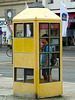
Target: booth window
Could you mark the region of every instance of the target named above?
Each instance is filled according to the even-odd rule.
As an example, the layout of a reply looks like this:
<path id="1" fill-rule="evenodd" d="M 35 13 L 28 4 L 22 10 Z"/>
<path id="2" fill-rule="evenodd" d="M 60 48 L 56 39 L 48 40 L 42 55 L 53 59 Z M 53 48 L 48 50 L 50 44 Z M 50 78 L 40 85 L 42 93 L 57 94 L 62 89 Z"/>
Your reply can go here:
<path id="1" fill-rule="evenodd" d="M 14 26 L 15 30 L 14 28 L 15 33 L 14 31 L 15 34 L 13 35 L 16 37 L 24 37 L 24 30 L 23 23 L 18 23 L 20 24 L 15 24 Z"/>
<path id="2" fill-rule="evenodd" d="M 34 83 L 34 70 L 33 69 L 25 68 L 14 68 L 14 81 L 19 82 L 25 82 L 30 83 Z"/>
<path id="3" fill-rule="evenodd" d="M 14 71 L 14 80 L 16 81 L 23 82 L 24 80 L 24 69 L 22 68 L 15 68 Z"/>
<path id="4" fill-rule="evenodd" d="M 29 38 L 27 37 L 33 37 L 33 24 L 31 23 L 27 23 L 29 24 L 24 24 L 24 29 L 25 37 Z"/>
<path id="5" fill-rule="evenodd" d="M 15 23 L 14 26 L 14 37 L 19 38 L 23 38 L 24 37 L 28 38 L 33 37 L 33 23 Z"/>
<path id="6" fill-rule="evenodd" d="M 34 83 L 34 70 L 32 69 L 27 68 L 25 69 L 24 70 L 24 80 L 25 82 Z"/>
<path id="7" fill-rule="evenodd" d="M 60 24 L 58 23 L 40 23 L 39 26 L 39 47 L 40 45 L 39 49 L 40 47 L 39 52 L 39 66 L 40 64 L 39 69 L 39 76 L 40 74 L 39 78 L 39 82 L 42 83 L 42 82 L 44 83 L 49 82 L 53 82 L 60 81 Z"/>

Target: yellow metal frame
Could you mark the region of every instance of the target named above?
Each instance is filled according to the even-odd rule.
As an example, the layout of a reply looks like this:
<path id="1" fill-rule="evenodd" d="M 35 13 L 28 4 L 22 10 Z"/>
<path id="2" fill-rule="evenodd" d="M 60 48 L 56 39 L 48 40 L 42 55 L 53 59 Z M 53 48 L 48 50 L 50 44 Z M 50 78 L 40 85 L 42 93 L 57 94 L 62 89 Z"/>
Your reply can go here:
<path id="1" fill-rule="evenodd" d="M 37 68 L 38 66 L 37 70 L 37 74 L 38 72 L 37 77 L 38 77 L 37 80 L 38 78 L 37 83 L 37 93 L 39 98 L 48 97 L 56 96 L 64 94 L 63 93 L 63 85 L 62 80 L 63 82 L 62 77 L 62 25 L 61 20 L 57 21 L 58 20 L 51 21 L 53 20 L 49 21 L 37 21 L 37 33 L 39 33 L 39 27 L 39 23 L 60 23 L 60 60 L 61 58 L 60 63 L 60 81 L 56 82 L 46 83 L 41 83 L 40 85 L 39 78 L 39 34 L 37 36 L 37 46 L 38 44 L 37 49 Z"/>
<path id="2" fill-rule="evenodd" d="M 14 31 L 13 33 L 13 91 L 14 95 L 28 96 L 28 95 L 32 97 L 35 97 L 36 91 L 36 87 L 35 89 L 36 85 L 35 87 L 36 83 L 36 78 L 35 80 L 36 74 L 35 75 L 36 72 L 36 66 L 35 68 L 36 64 L 36 58 L 35 60 L 36 56 L 36 44 L 35 40 L 36 42 L 35 34 L 34 34 L 33 38 L 18 38 L 14 37 Z M 17 68 L 33 68 L 34 70 L 34 84 L 32 83 L 26 83 L 18 82 L 14 82 L 14 70 L 15 66 Z M 23 23 L 33 23 L 34 26 L 33 27 L 35 26 L 35 22 L 33 21 L 29 22 L 31 21 L 23 21 Z M 22 21 L 18 22 L 18 21 L 15 23 L 22 23 Z M 34 27 L 33 33 L 35 33 L 35 28 Z M 13 27 L 14 25 L 15 21 L 14 23 L 13 21 Z M 14 30 L 14 26 L 13 29 Z M 32 43 L 33 41 L 33 45 Z"/>

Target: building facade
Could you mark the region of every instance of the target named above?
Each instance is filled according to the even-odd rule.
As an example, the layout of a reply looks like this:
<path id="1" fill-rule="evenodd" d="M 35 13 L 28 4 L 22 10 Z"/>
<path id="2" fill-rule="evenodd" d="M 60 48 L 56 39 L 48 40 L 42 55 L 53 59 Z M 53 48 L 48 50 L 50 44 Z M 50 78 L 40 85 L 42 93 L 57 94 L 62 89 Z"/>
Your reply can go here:
<path id="1" fill-rule="evenodd" d="M 28 5 L 29 5 L 35 2 L 37 0 L 0 0 L 0 23 L 0 27 L 3 27 L 1 26 L 5 24 L 8 25 L 10 23 L 12 23 L 12 18 L 23 10 L 25 9 L 25 3 L 26 1 Z M 63 38 L 63 45 L 66 46 L 75 46 L 75 0 L 61 0 L 66 6 L 67 7 L 67 11 L 69 15 L 69 22 L 67 30 L 67 36 Z M 48 8 L 59 16 L 60 16 L 60 0 L 38 0 L 38 2 L 42 3 L 44 6 Z M 5 19 L 4 23 L 1 19 L 4 18 L 5 18 Z"/>
<path id="2" fill-rule="evenodd" d="M 12 25 L 12 20 L 14 16 L 15 16 L 26 8 L 25 7 L 26 1 L 28 5 L 29 5 L 35 2 L 35 0 L 0 0 L 0 29 L 1 29 L 3 33 L 0 37 L 0 41 L 1 39 L 0 44 L 1 45 L 2 44 L 6 45 L 4 44 L 10 44 L 9 41 L 11 41 L 12 31 L 12 27 L 11 23 Z M 38 1 L 41 2 L 41 0 Z"/>
<path id="3" fill-rule="evenodd" d="M 67 34 L 66 32 L 67 36 L 65 37 L 63 37 L 63 45 L 66 46 L 75 46 L 75 0 L 61 0 L 65 5 L 67 7 L 67 11 L 69 15 L 69 21 L 67 29 Z M 60 0 L 42 0 L 44 5 L 49 8 L 49 9 L 55 13 L 60 16 Z"/>

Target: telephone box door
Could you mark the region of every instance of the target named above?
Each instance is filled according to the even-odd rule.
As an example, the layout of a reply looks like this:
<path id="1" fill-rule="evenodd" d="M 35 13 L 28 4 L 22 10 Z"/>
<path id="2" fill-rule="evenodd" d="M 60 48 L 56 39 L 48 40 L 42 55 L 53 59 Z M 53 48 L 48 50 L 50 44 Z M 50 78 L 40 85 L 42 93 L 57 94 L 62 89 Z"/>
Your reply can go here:
<path id="1" fill-rule="evenodd" d="M 39 45 L 37 51 L 38 49 L 37 56 L 37 62 L 38 60 L 37 65 L 39 70 L 38 71 L 38 79 L 37 83 L 38 83 L 37 89 L 38 97 L 42 98 L 43 97 L 48 97 L 57 96 L 62 94 L 62 41 L 61 36 L 62 38 L 61 33 L 61 23 L 56 21 L 57 22 L 38 22 L 38 32 L 37 45 Z"/>

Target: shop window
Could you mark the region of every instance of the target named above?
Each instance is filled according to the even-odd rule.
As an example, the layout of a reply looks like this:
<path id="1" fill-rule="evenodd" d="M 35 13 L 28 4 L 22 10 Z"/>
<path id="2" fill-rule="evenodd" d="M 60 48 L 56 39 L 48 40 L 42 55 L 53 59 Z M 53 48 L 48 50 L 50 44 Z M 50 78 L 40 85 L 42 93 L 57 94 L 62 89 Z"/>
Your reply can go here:
<path id="1" fill-rule="evenodd" d="M 74 2 L 75 0 L 71 0 L 71 2 Z"/>
<path id="2" fill-rule="evenodd" d="M 54 2 L 53 0 L 47 0 L 49 1 L 48 4 L 50 4 Z"/>
<path id="3" fill-rule="evenodd" d="M 67 36 L 65 37 L 63 37 L 63 46 L 75 46 L 75 29 L 68 29 L 67 32 Z"/>
<path id="4" fill-rule="evenodd" d="M 40 83 L 44 82 L 42 83 L 50 82 L 61 81 L 59 80 L 60 78 L 60 74 L 58 70 L 57 72 L 57 68 L 59 71 L 60 67 L 60 29 L 59 31 L 60 27 L 60 24 L 58 23 L 52 24 L 54 23 L 49 23 L 43 24 L 45 23 L 40 23 L 39 26 L 39 33 L 40 31 L 39 37 L 40 35 L 39 40 L 39 47 L 40 45 L 39 49 L 40 47 L 39 52 L 39 66 L 40 64 L 39 69 L 39 81 Z M 54 72 L 56 71 L 56 73 L 54 76 Z M 57 34 L 56 32 L 58 32 L 58 36 Z M 53 31 L 54 30 L 56 31 Z"/>
<path id="5" fill-rule="evenodd" d="M 14 29 L 15 27 L 14 32 L 14 37 L 22 38 L 25 37 L 30 38 L 28 37 L 33 37 L 33 24 L 31 23 L 26 24 L 28 23 L 17 23 L 15 24 L 14 25 Z"/>
<path id="6" fill-rule="evenodd" d="M 34 70 L 33 69 L 23 68 L 14 68 L 14 81 L 19 82 L 23 82 L 34 83 Z"/>

